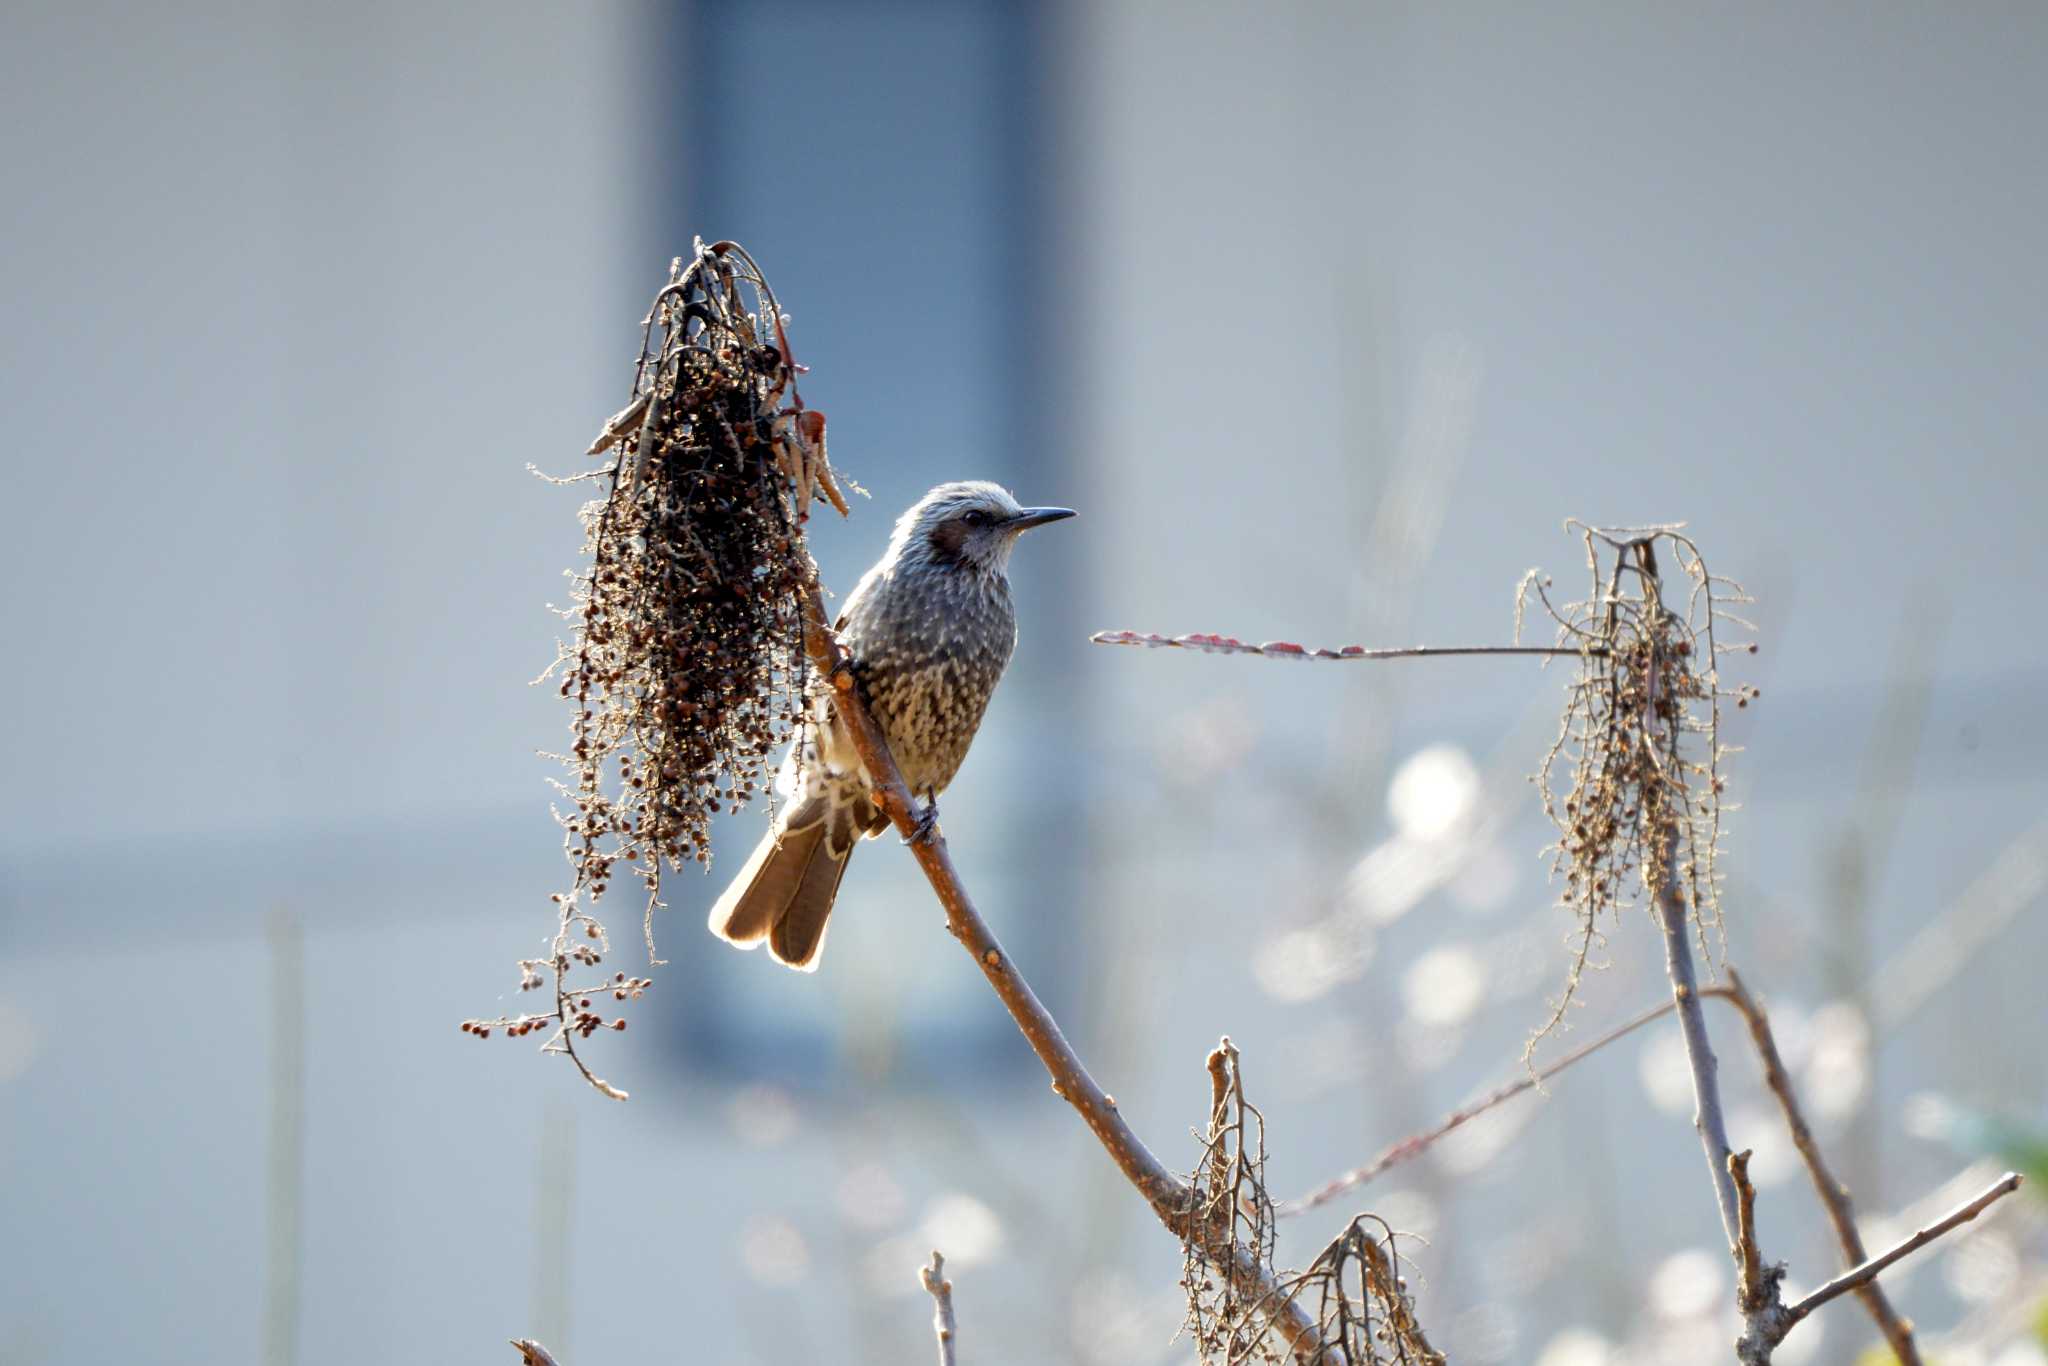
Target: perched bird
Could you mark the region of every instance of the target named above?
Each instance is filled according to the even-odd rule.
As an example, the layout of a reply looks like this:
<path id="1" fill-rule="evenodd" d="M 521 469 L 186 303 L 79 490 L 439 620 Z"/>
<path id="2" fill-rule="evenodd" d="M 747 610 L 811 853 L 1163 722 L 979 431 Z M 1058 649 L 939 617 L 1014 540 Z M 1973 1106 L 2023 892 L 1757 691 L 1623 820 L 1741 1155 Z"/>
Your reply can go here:
<path id="1" fill-rule="evenodd" d="M 912 795 L 926 799 L 920 831 L 934 828 L 937 799 L 961 765 L 1015 645 L 1016 629 L 1007 576 L 1008 560 L 1021 532 L 1075 515 L 1065 508 L 1023 507 L 993 482 L 968 481 L 938 485 L 899 517 L 884 557 L 861 578 L 836 625 L 868 703 Z M 847 732 L 833 710 L 829 687 L 818 687 L 806 722 L 776 778 L 782 804 L 771 829 L 708 915 L 710 930 L 744 949 L 766 941 L 773 958 L 797 970 L 815 971 L 836 892 L 857 839 L 876 836 L 889 825 Z"/>

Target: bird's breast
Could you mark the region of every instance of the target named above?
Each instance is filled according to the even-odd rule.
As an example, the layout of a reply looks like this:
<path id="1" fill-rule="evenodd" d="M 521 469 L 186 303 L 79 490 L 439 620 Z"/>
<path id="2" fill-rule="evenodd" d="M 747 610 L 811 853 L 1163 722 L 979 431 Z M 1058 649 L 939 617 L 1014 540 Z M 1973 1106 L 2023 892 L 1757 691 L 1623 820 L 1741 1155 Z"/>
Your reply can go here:
<path id="1" fill-rule="evenodd" d="M 865 583 L 848 610 L 844 636 L 873 712 L 908 783 L 918 794 L 944 789 L 957 771 L 1016 643 L 1015 618 L 1005 584 L 981 581 L 957 571 L 932 568 L 916 573 L 885 574 Z"/>

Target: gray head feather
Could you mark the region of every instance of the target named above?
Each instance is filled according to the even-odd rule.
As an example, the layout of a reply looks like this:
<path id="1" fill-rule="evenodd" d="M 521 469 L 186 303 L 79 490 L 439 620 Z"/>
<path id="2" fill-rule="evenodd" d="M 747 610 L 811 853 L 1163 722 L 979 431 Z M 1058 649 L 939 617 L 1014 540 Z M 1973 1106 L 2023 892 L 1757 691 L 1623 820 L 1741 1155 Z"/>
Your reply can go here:
<path id="1" fill-rule="evenodd" d="M 936 568 L 964 569 L 984 577 L 1000 578 L 1006 573 L 1009 556 L 1023 530 L 1073 514 L 1062 508 L 1023 508 L 1007 490 L 989 481 L 959 481 L 938 485 L 905 512 L 896 523 L 886 560 L 902 568 L 923 563 Z"/>

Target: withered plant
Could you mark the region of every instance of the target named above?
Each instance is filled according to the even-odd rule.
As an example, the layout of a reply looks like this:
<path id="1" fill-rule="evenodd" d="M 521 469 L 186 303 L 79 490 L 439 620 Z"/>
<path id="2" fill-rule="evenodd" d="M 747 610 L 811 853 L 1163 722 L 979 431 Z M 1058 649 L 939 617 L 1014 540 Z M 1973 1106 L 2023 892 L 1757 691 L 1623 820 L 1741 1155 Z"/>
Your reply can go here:
<path id="1" fill-rule="evenodd" d="M 1374 1215 L 1358 1215 L 1300 1274 L 1273 1273 L 1277 1221 L 1275 1207 L 1265 1183 L 1265 1119 L 1245 1097 L 1239 1052 L 1226 1036 L 1207 1059 L 1213 1098 L 1200 1158 L 1188 1182 L 1189 1207 L 1183 1240 L 1183 1286 L 1187 1301 L 1186 1327 L 1205 1366 L 1282 1366 L 1290 1362 L 1358 1366 L 1384 1362 L 1434 1366 L 1445 1359 L 1429 1345 L 1400 1274 L 1396 1232 Z M 1254 1259 L 1267 1271 L 1250 1294 L 1245 1280 L 1217 1274 L 1214 1244 L 1221 1241 Z M 1314 1325 L 1313 1338 L 1288 1337 L 1269 1297 L 1300 1307 Z"/>
<path id="2" fill-rule="evenodd" d="M 1524 1054 L 1524 1076 L 1274 1212 L 1299 1215 L 1361 1186 L 1490 1108 L 1505 1103 L 1632 1031 L 1671 1014 L 1679 1021 L 1695 1102 L 1695 1123 L 1734 1267 L 1741 1327 L 1733 1353 L 1744 1366 L 1764 1366 L 1788 1333 L 1815 1310 L 1846 1293 L 1858 1296 L 1901 1366 L 1921 1362 L 1911 1323 L 1898 1315 L 1875 1280 L 1882 1270 L 1977 1216 L 2018 1187 L 2022 1178 L 2010 1172 L 1938 1220 L 1874 1256 L 1864 1249 L 1845 1188 L 1835 1179 L 1802 1114 L 1762 1009 L 1730 967 L 1727 986 L 1700 984 L 1694 949 L 1714 965 L 1721 942 L 1719 855 L 1725 788 L 1721 732 L 1724 702 L 1744 709 L 1760 695 L 1754 686 L 1724 684 L 1718 668 L 1723 655 L 1757 646 L 1727 639 L 1727 628 L 1752 629 L 1729 609 L 1750 600 L 1737 583 L 1710 573 L 1695 543 L 1678 525 L 1606 530 L 1569 522 L 1585 546 L 1590 586 L 1583 600 L 1557 605 L 1540 573 L 1526 575 L 1516 594 L 1517 634 L 1529 603 L 1538 603 L 1557 629 L 1556 646 L 1309 649 L 1285 640 L 1255 645 L 1217 634 L 1097 633 L 1096 642 L 1340 663 L 1441 655 L 1522 653 L 1575 658 L 1578 668 L 1567 684 L 1560 731 L 1533 778 L 1558 835 L 1552 865 L 1577 925 L 1565 989 Z M 1731 1149 L 1703 1004 L 1705 999 L 1725 1000 L 1744 1016 L 1765 1077 L 1836 1235 L 1846 1269 L 1794 1303 L 1783 1296 L 1784 1266 L 1767 1261 L 1758 1247 L 1748 1152 Z M 1539 1070 L 1529 1052 L 1560 1024 L 1604 940 L 1603 926 L 1637 903 L 1649 910 L 1661 931 L 1671 999 Z M 1381 1300 L 1386 1315 L 1406 1311 L 1397 1276 L 1375 1272 L 1371 1216 L 1358 1216 L 1311 1269 L 1352 1262 L 1370 1291 L 1377 1273 L 1397 1291 Z M 1241 1122 L 1212 1136 L 1210 1188 L 1237 1167 L 1247 1138 Z M 1234 1301 L 1203 1285 L 1195 1322 L 1228 1325 Z M 1260 1195 L 1248 1206 L 1246 1236 L 1265 1237 L 1272 1206 Z M 1244 1336 L 1225 1333 L 1221 1360 L 1262 1360 L 1258 1355 L 1230 1356 Z M 1683 607 L 1668 602 L 1666 568 L 1674 571 Z M 1297 1361 L 1323 1360 L 1303 1353 L 1299 1334 L 1288 1339 Z M 1328 1344 L 1327 1312 L 1316 1315 L 1319 1343 Z M 1350 1361 L 1364 1349 L 1346 1337 Z"/>
<path id="3" fill-rule="evenodd" d="M 1204 1150 L 1188 1181 L 1188 1205 L 1183 1242 L 1183 1286 L 1187 1299 L 1186 1326 L 1204 1363 L 1275 1362 L 1286 1360 L 1287 1346 L 1268 1341 L 1269 1322 L 1246 1297 L 1238 1283 L 1215 1274 L 1203 1252 L 1201 1232 L 1221 1233 L 1264 1265 L 1272 1265 L 1277 1224 L 1265 1182 L 1265 1122 L 1263 1114 L 1244 1097 L 1240 1053 L 1226 1036 L 1206 1060 L 1213 1094 L 1206 1130 L 1197 1132 Z"/>
<path id="4" fill-rule="evenodd" d="M 1527 605 L 1534 600 L 1555 626 L 1557 647 L 1577 659 L 1578 671 L 1568 683 L 1560 730 L 1535 776 L 1545 812 L 1558 831 L 1552 868 L 1577 924 L 1565 986 L 1529 1042 L 1525 1058 L 1563 1021 L 1588 965 L 1596 965 L 1605 942 L 1603 926 L 1631 905 L 1656 901 L 1667 889 L 1682 902 L 1703 953 L 1713 962 L 1721 939 L 1719 854 L 1723 800 L 1721 709 L 1724 700 L 1745 708 L 1757 689 L 1723 684 L 1717 665 L 1724 652 L 1756 652 L 1754 642 L 1725 640 L 1729 628 L 1753 629 L 1728 608 L 1751 601 L 1738 584 L 1710 573 L 1695 544 L 1677 526 L 1608 531 L 1570 522 L 1584 542 L 1590 585 L 1583 600 L 1554 604 L 1548 579 L 1532 570 L 1517 589 L 1517 637 Z M 1689 585 L 1683 612 L 1669 608 L 1661 597 L 1659 546 Z"/>
<path id="5" fill-rule="evenodd" d="M 463 1023 L 472 1035 L 549 1033 L 542 1049 L 569 1056 L 592 1084 L 617 1099 L 625 1094 L 594 1076 L 575 1045 L 601 1028 L 624 1029 L 624 1017 L 606 1018 L 592 1002 L 637 999 L 652 981 L 623 973 L 582 983 L 572 978 L 601 964 L 610 946 L 595 907 L 617 878 L 629 873 L 643 888 L 643 930 L 650 962 L 657 963 L 653 917 L 662 904 L 664 872 L 710 862 L 710 818 L 748 805 L 768 787 L 775 757 L 800 719 L 807 680 L 803 612 L 815 571 L 803 534 L 814 499 L 847 511 L 825 454 L 823 414 L 804 408 L 778 302 L 750 254 L 723 241 L 676 262 L 646 315 L 629 405 L 606 423 L 588 454 L 611 458 L 597 469 L 554 482 L 599 481 L 606 491 L 581 508 L 587 566 L 571 573 L 570 605 L 557 609 L 572 630 L 543 679 L 574 707 L 558 820 L 572 874 L 568 890 L 554 894 L 559 920 L 545 956 L 520 962 L 522 991 L 554 985 L 553 1011 Z"/>

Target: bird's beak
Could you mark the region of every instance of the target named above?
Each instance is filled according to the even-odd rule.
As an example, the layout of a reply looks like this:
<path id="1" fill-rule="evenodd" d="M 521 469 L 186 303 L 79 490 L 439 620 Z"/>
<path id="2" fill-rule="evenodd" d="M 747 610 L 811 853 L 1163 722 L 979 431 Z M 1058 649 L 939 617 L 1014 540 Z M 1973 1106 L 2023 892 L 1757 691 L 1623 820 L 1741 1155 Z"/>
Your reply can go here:
<path id="1" fill-rule="evenodd" d="M 1021 509 L 1019 513 L 1009 519 L 1007 525 L 1009 530 L 1018 532 L 1075 516 L 1075 510 L 1056 507 L 1034 507 Z"/>

